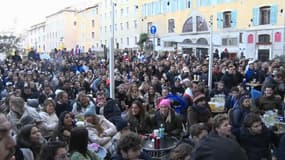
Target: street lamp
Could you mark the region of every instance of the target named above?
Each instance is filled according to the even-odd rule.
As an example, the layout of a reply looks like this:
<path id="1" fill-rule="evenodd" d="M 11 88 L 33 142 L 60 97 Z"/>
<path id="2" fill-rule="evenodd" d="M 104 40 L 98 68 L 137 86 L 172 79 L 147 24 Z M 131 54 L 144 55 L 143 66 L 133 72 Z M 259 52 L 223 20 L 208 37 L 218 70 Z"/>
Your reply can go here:
<path id="1" fill-rule="evenodd" d="M 115 98 L 115 89 L 114 72 L 114 23 L 115 25 L 114 20 L 114 16 L 116 15 L 114 15 L 116 3 L 112 2 L 114 1 L 112 0 L 111 5 L 112 3 L 112 16 L 111 20 L 112 26 L 112 30 L 110 38 L 110 44 L 109 59 L 110 57 L 109 64 L 109 69 L 110 85 L 110 98 Z"/>
<path id="2" fill-rule="evenodd" d="M 280 11 L 283 16 L 283 24 L 284 22 L 283 27 L 283 57 L 285 54 L 285 14 L 284 9 L 281 9 Z"/>
<path id="3" fill-rule="evenodd" d="M 212 40 L 213 24 L 213 15 L 211 15 L 210 18 L 209 25 L 210 31 L 210 35 L 209 39 L 210 43 L 209 48 L 209 62 L 208 77 L 208 86 L 209 90 L 212 90 L 212 72 L 213 60 L 213 56 L 212 49 L 213 51 Z"/>

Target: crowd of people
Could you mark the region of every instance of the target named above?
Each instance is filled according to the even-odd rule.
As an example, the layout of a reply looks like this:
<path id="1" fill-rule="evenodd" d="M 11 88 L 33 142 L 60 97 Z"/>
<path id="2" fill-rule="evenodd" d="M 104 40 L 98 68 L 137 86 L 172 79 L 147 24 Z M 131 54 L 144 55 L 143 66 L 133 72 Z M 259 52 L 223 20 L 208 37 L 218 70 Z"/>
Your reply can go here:
<path id="1" fill-rule="evenodd" d="M 215 56 L 212 71 L 212 88 L 208 88 L 209 61 L 207 57 L 199 57 L 168 52 L 157 54 L 147 54 L 143 52 L 127 51 L 115 55 L 114 69 L 115 81 L 115 97 L 110 97 L 109 63 L 108 58 L 89 53 L 82 53 L 75 55 L 66 52 L 58 51 L 51 54 L 50 59 L 41 59 L 33 53 L 26 56 L 21 56 L 16 53 L 0 63 L 1 80 L 0 85 L 1 97 L 0 116 L 0 160 L 12 159 L 21 160 L 82 160 L 95 160 L 103 158 L 90 150 L 90 144 L 96 144 L 107 152 L 105 159 L 123 160 L 152 159 L 143 148 L 143 139 L 156 129 L 163 127 L 166 135 L 174 137 L 178 140 L 178 145 L 168 154 L 168 159 L 175 160 L 226 160 L 230 159 L 243 160 L 271 160 L 272 158 L 285 159 L 285 136 L 275 134 L 276 126 L 265 126 L 261 116 L 270 111 L 284 117 L 285 73 L 285 64 L 278 59 L 263 62 L 259 61 L 251 61 L 243 57 L 235 58 Z M 223 95 L 225 103 L 223 111 L 219 114 L 213 113 L 208 103 L 215 95 Z M 251 83 L 260 84 L 255 87 L 247 85 Z M 253 90 L 259 94 L 253 94 Z"/>

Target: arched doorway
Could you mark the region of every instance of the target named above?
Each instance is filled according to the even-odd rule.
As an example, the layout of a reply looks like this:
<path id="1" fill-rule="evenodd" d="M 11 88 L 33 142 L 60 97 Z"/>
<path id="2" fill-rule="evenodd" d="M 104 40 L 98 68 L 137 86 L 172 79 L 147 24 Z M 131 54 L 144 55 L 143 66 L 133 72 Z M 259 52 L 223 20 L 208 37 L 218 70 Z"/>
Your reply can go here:
<path id="1" fill-rule="evenodd" d="M 193 52 L 193 48 L 189 47 L 183 47 L 182 50 L 184 54 L 192 54 Z M 192 40 L 188 39 L 184 39 L 182 43 L 184 46 L 190 45 L 193 44 Z"/>
<path id="2" fill-rule="evenodd" d="M 208 54 L 208 41 L 204 38 L 200 38 L 196 41 L 198 42 L 196 43 L 198 47 L 197 46 L 196 52 L 196 56 L 201 57 L 199 58 L 203 58 L 207 56 Z"/>

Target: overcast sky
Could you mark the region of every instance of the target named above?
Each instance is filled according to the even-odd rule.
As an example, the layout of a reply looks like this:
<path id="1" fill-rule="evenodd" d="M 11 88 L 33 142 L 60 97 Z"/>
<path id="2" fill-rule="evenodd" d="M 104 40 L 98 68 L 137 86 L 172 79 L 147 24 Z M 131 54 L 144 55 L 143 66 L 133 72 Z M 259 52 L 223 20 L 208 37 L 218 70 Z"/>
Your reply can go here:
<path id="1" fill-rule="evenodd" d="M 95 0 L 0 0 L 0 32 L 9 30 L 14 27 L 16 27 L 16 31 L 18 32 L 29 27 L 29 26 L 42 22 L 46 16 L 51 14 L 59 10 L 72 5 L 78 5 L 84 3 L 90 3 L 90 1 L 97 1 Z"/>

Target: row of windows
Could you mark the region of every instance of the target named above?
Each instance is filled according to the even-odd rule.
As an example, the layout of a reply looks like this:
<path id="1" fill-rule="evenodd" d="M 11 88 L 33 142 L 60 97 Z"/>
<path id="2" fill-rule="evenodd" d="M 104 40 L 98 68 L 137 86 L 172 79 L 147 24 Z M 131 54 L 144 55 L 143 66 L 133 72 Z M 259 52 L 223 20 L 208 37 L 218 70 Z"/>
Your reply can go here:
<path id="1" fill-rule="evenodd" d="M 134 5 L 133 8 L 133 13 L 129 13 L 129 7 L 124 8 L 120 8 L 119 10 L 116 8 L 115 7 L 114 14 L 116 16 L 130 16 L 130 14 L 137 14 L 138 10 L 138 5 Z M 110 16 L 111 18 L 112 14 L 112 11 L 108 12 L 108 13 L 106 12 L 104 13 L 104 18 L 102 14 L 99 16 L 104 19 L 105 19 L 105 17 Z"/>
<path id="2" fill-rule="evenodd" d="M 229 3 L 236 2 L 240 0 L 199 0 L 197 1 L 197 5 L 198 7 L 209 6 L 218 4 Z"/>
<path id="3" fill-rule="evenodd" d="M 106 8 L 108 5 L 112 5 L 113 0 L 105 0 L 104 4 Z M 121 3 L 125 3 L 123 2 L 128 3 L 129 0 L 120 0 Z"/>
<path id="4" fill-rule="evenodd" d="M 277 14 L 278 10 L 276 5 L 271 5 L 273 6 L 265 6 L 253 9 L 253 17 L 251 21 L 252 21 L 253 25 L 262 25 L 273 24 L 273 25 L 277 23 Z M 217 14 L 217 24 L 218 28 L 235 28 L 237 23 L 237 11 L 235 10 L 231 11 L 219 12 Z"/>
<path id="5" fill-rule="evenodd" d="M 89 16 L 87 15 L 90 14 L 90 17 L 94 17 L 94 16 L 98 15 L 99 10 L 97 6 L 96 8 L 92 8 L 92 10 L 90 10 L 89 14 L 88 12 L 84 12 L 81 14 L 81 18 L 84 19 Z"/>
<path id="6" fill-rule="evenodd" d="M 124 42 L 124 38 L 122 37 L 119 39 L 115 38 L 115 46 L 116 44 L 115 48 L 120 48 L 119 45 L 124 45 L 124 43 L 126 43 L 126 45 L 130 45 L 130 39 L 132 38 L 128 37 L 125 37 L 125 41 Z M 132 41 L 136 44 L 138 41 L 137 36 L 135 36 L 133 40 L 135 41 Z M 109 41 L 105 40 L 105 44 L 108 44 L 108 42 Z M 101 41 L 101 44 L 103 44 L 101 39 L 100 43 Z"/>
<path id="7" fill-rule="evenodd" d="M 91 25 L 94 29 L 95 25 L 95 20 L 93 18 L 91 21 Z M 73 25 L 76 26 L 77 24 L 76 20 L 75 22 L 74 20 Z M 85 25 L 83 23 L 81 25 Z M 84 28 L 86 26 L 82 27 Z"/>
<path id="8" fill-rule="evenodd" d="M 134 20 L 133 23 L 133 28 L 136 29 L 137 29 L 138 26 L 137 21 L 138 20 Z M 129 22 L 126 22 L 125 25 L 125 29 L 128 30 L 129 30 L 130 26 L 129 28 Z M 120 30 L 124 30 L 124 24 L 122 23 L 120 23 Z M 118 29 L 118 28 L 117 24 L 115 24 L 114 29 L 116 32 Z M 112 25 L 109 25 L 109 30 L 111 33 L 112 29 Z M 108 28 L 107 30 L 107 26 L 104 26 L 104 32 L 107 32 Z M 103 32 L 103 28 L 101 27 L 100 26 L 100 31 Z"/>
<path id="9" fill-rule="evenodd" d="M 174 12 L 182 10 L 189 8 L 191 8 L 191 0 L 158 0 L 150 3 L 147 3 L 142 6 L 142 16 L 150 16 L 155 15 L 162 14 L 170 12 Z"/>

